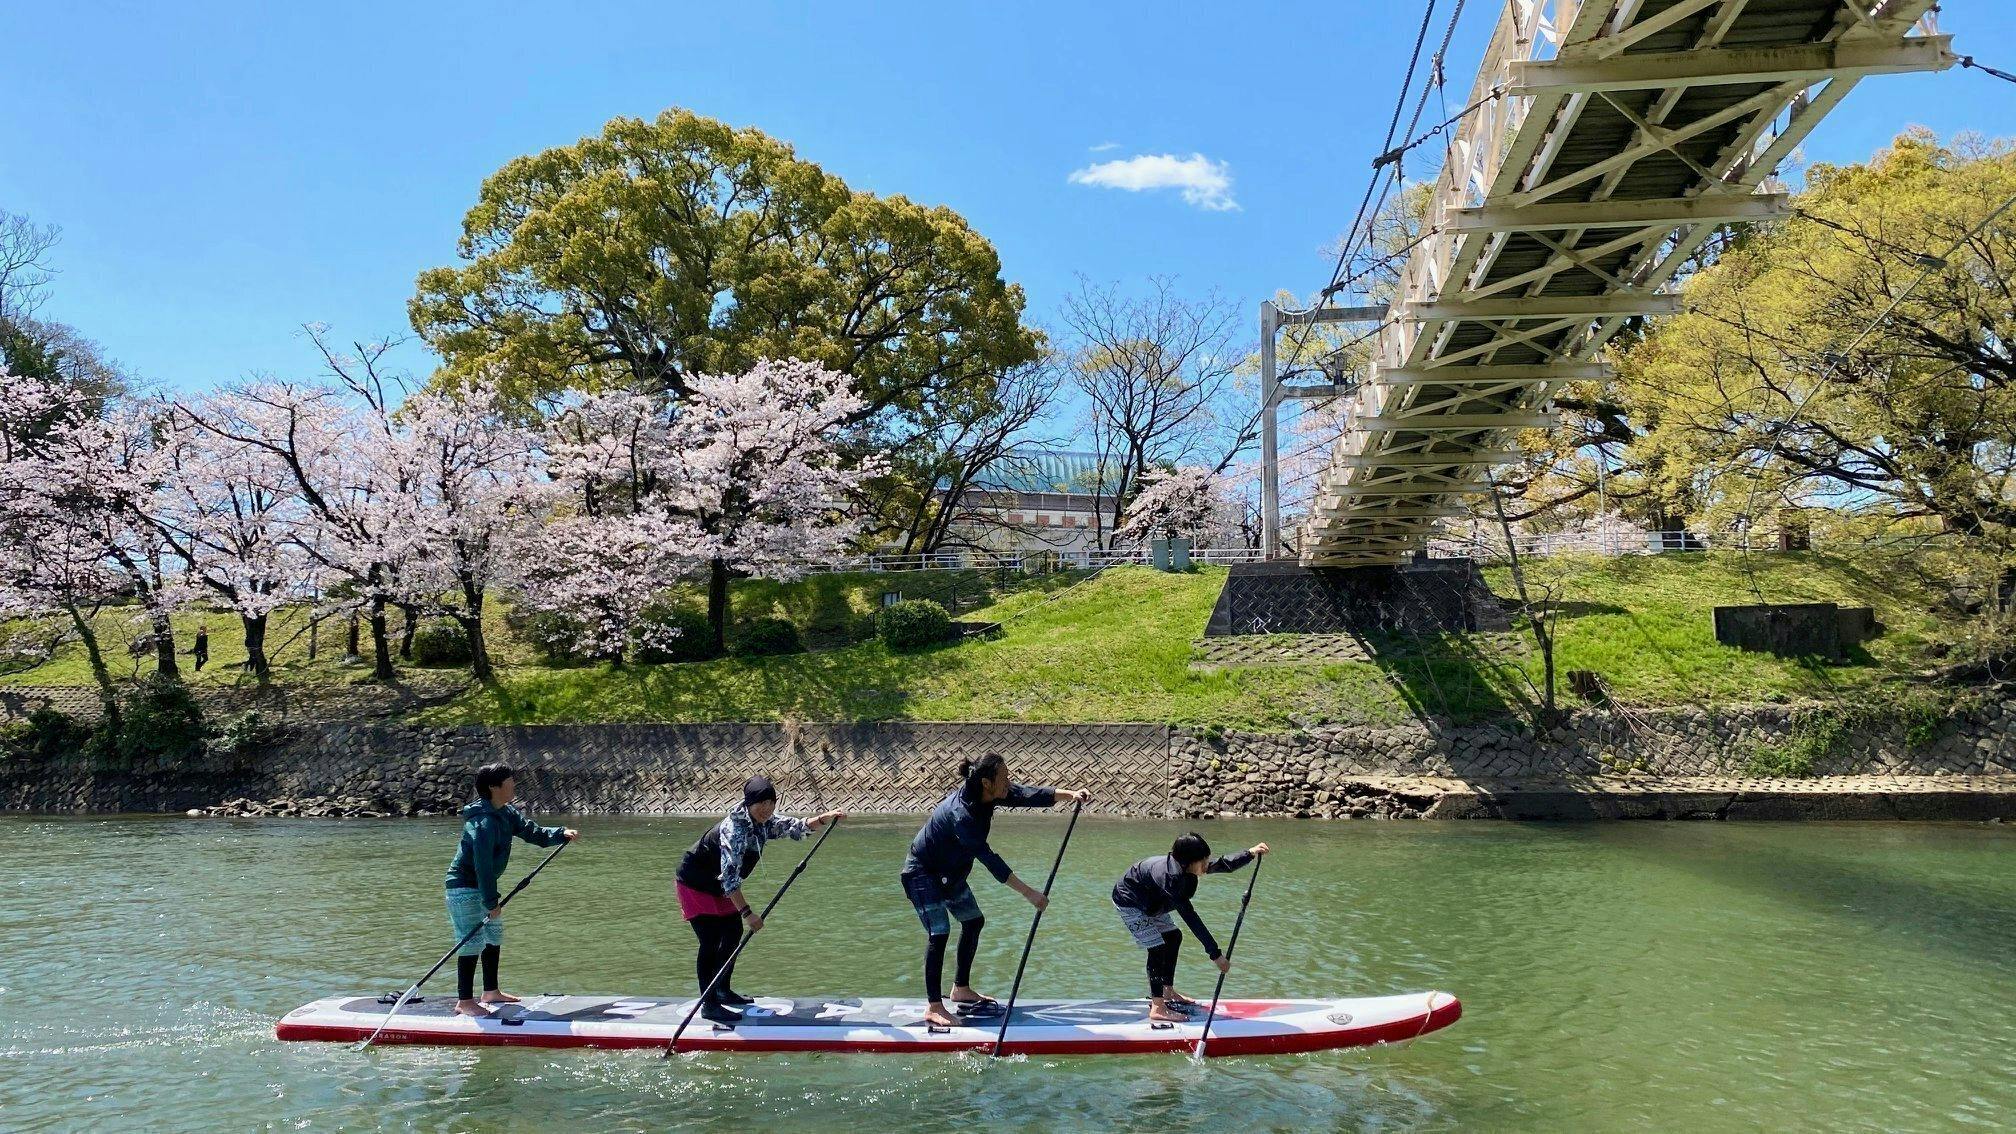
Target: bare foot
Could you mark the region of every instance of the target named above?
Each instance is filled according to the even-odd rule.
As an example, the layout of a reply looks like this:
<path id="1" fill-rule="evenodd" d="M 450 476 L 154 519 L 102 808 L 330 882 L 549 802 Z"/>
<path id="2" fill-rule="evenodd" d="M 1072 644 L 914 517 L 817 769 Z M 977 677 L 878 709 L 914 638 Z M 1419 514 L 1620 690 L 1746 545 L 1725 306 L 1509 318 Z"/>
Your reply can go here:
<path id="1" fill-rule="evenodd" d="M 521 998 L 495 990 L 490 990 L 483 993 L 480 1001 L 487 1005 L 521 1003 Z"/>
<path id="2" fill-rule="evenodd" d="M 1195 1005 L 1201 1002 L 1169 988 L 1165 993 L 1165 1000 L 1172 1003 L 1191 1005 Z"/>
<path id="3" fill-rule="evenodd" d="M 958 986 L 953 989 L 950 998 L 951 1002 L 957 1004 L 972 1004 L 989 1002 L 992 998 L 979 993 L 969 986 Z"/>
<path id="4" fill-rule="evenodd" d="M 1171 1010 L 1163 1005 L 1151 1003 L 1149 1019 L 1156 1022 L 1177 1023 L 1188 1022 L 1189 1017 L 1185 1014 Z"/>
<path id="5" fill-rule="evenodd" d="M 940 1003 L 934 1003 L 928 1006 L 923 1016 L 923 1020 L 929 1025 L 941 1027 L 957 1027 L 962 1023 Z"/>
<path id="6" fill-rule="evenodd" d="M 488 1008 L 476 1000 L 470 999 L 457 1000 L 454 1010 L 455 1014 L 478 1018 L 488 1018 L 491 1014 Z"/>

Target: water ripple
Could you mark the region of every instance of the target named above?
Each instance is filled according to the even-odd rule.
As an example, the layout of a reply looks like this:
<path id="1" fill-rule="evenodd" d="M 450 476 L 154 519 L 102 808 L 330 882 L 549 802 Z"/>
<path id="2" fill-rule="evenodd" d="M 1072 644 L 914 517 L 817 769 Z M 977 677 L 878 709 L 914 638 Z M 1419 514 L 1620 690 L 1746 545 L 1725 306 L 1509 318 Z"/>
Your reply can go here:
<path id="1" fill-rule="evenodd" d="M 1443 987 L 1464 997 L 1464 1021 L 1410 1047 L 1194 1064 L 1183 1058 L 745 1057 L 411 1048 L 275 1043 L 272 1019 L 314 995 L 399 987 L 445 948 L 438 886 L 455 830 L 447 824 L 0 818 L 0 831 L 38 851 L 14 859 L 0 899 L 0 1125 L 10 1129 L 603 1129 L 1171 1130 L 1698 1129 L 2004 1129 L 2016 1124 L 2016 840 L 1993 828 L 1936 826 L 1292 824 L 1245 822 L 1200 825 L 1225 848 L 1265 838 L 1275 845 L 1227 990 L 1238 995 L 1364 994 Z M 582 820 L 595 837 L 512 908 L 505 979 L 518 990 L 679 992 L 690 979 L 691 938 L 669 904 L 668 874 L 699 822 Z M 916 982 L 918 933 L 891 876 L 909 829 L 903 821 L 864 819 L 828 848 L 746 962 L 737 983 L 787 992 L 909 992 Z M 1028 977 L 1046 995 L 1138 995 L 1141 955 L 1122 937 L 1104 892 L 1127 862 L 1164 846 L 1179 824 L 1082 822 Z M 978 891 L 991 921 L 978 966 L 985 989 L 1004 993 L 1028 915 L 1013 895 L 984 881 Z M 1062 823 L 1017 816 L 1001 823 L 996 845 L 1032 874 L 1054 848 Z M 1238 904 L 1238 880 L 1208 879 L 1198 905 L 1222 934 Z M 1194 994 L 1209 970 L 1191 946 L 1181 973 Z M 761 894 L 784 872 L 773 864 L 752 885 Z"/>

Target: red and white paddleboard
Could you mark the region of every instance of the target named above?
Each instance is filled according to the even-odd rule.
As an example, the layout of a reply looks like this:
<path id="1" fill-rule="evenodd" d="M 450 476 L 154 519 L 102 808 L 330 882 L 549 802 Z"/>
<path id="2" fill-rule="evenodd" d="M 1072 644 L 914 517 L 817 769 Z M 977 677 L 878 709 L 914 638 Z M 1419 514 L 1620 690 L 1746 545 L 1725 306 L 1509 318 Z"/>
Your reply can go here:
<path id="1" fill-rule="evenodd" d="M 926 1027 L 923 1001 L 879 998 L 759 998 L 731 1028 L 696 1017 L 679 1041 L 679 1051 L 921 1053 L 992 1050 L 1001 1016 L 975 1017 L 950 1030 Z M 456 1016 L 448 996 L 409 1001 L 377 1039 L 379 1043 L 438 1045 L 512 1045 L 533 1047 L 664 1048 L 693 1002 L 642 997 L 551 995 L 528 998 L 485 1020 Z M 1426 992 L 1382 997 L 1329 1000 L 1222 1000 L 1205 1049 L 1208 1056 L 1284 1054 L 1406 1041 L 1447 1026 L 1461 1017 L 1461 1003 L 1447 992 Z M 1192 1050 L 1203 1028 L 1204 1008 L 1187 1024 L 1152 1023 L 1143 1000 L 1067 1000 L 1018 1002 L 1005 1040 L 1005 1054 L 1054 1055 L 1132 1054 Z M 391 1003 L 372 997 L 333 997 L 312 1002 L 287 1014 L 275 1027 L 280 1040 L 358 1041 L 383 1024 Z"/>

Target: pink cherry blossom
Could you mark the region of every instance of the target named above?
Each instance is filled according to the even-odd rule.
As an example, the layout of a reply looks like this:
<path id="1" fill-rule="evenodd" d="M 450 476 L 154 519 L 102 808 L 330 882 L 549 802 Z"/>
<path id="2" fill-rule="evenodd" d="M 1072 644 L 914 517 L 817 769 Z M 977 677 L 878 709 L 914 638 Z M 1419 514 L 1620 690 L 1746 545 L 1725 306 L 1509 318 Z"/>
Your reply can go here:
<path id="1" fill-rule="evenodd" d="M 1138 543 L 1165 536 L 1188 536 L 1200 539 L 1219 534 L 1238 506 L 1230 498 L 1228 478 L 1200 466 L 1187 466 L 1171 470 L 1151 470 L 1143 476 L 1143 487 L 1129 505 L 1123 523 L 1114 533 L 1115 541 Z"/>

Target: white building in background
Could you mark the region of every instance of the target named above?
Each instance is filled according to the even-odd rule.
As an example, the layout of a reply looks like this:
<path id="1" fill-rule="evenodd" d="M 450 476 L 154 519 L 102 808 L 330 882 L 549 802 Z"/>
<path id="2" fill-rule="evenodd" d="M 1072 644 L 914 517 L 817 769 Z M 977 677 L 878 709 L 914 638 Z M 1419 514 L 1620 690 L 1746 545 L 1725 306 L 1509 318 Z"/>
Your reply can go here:
<path id="1" fill-rule="evenodd" d="M 968 546 L 1007 556 L 1024 556 L 1053 552 L 1067 557 L 1100 549 L 1101 534 L 1111 526 L 1111 499 L 1096 492 L 1101 458 L 1095 453 L 1052 450 L 1004 459 L 981 475 L 962 497 L 958 514 L 950 525 L 952 544 Z"/>

